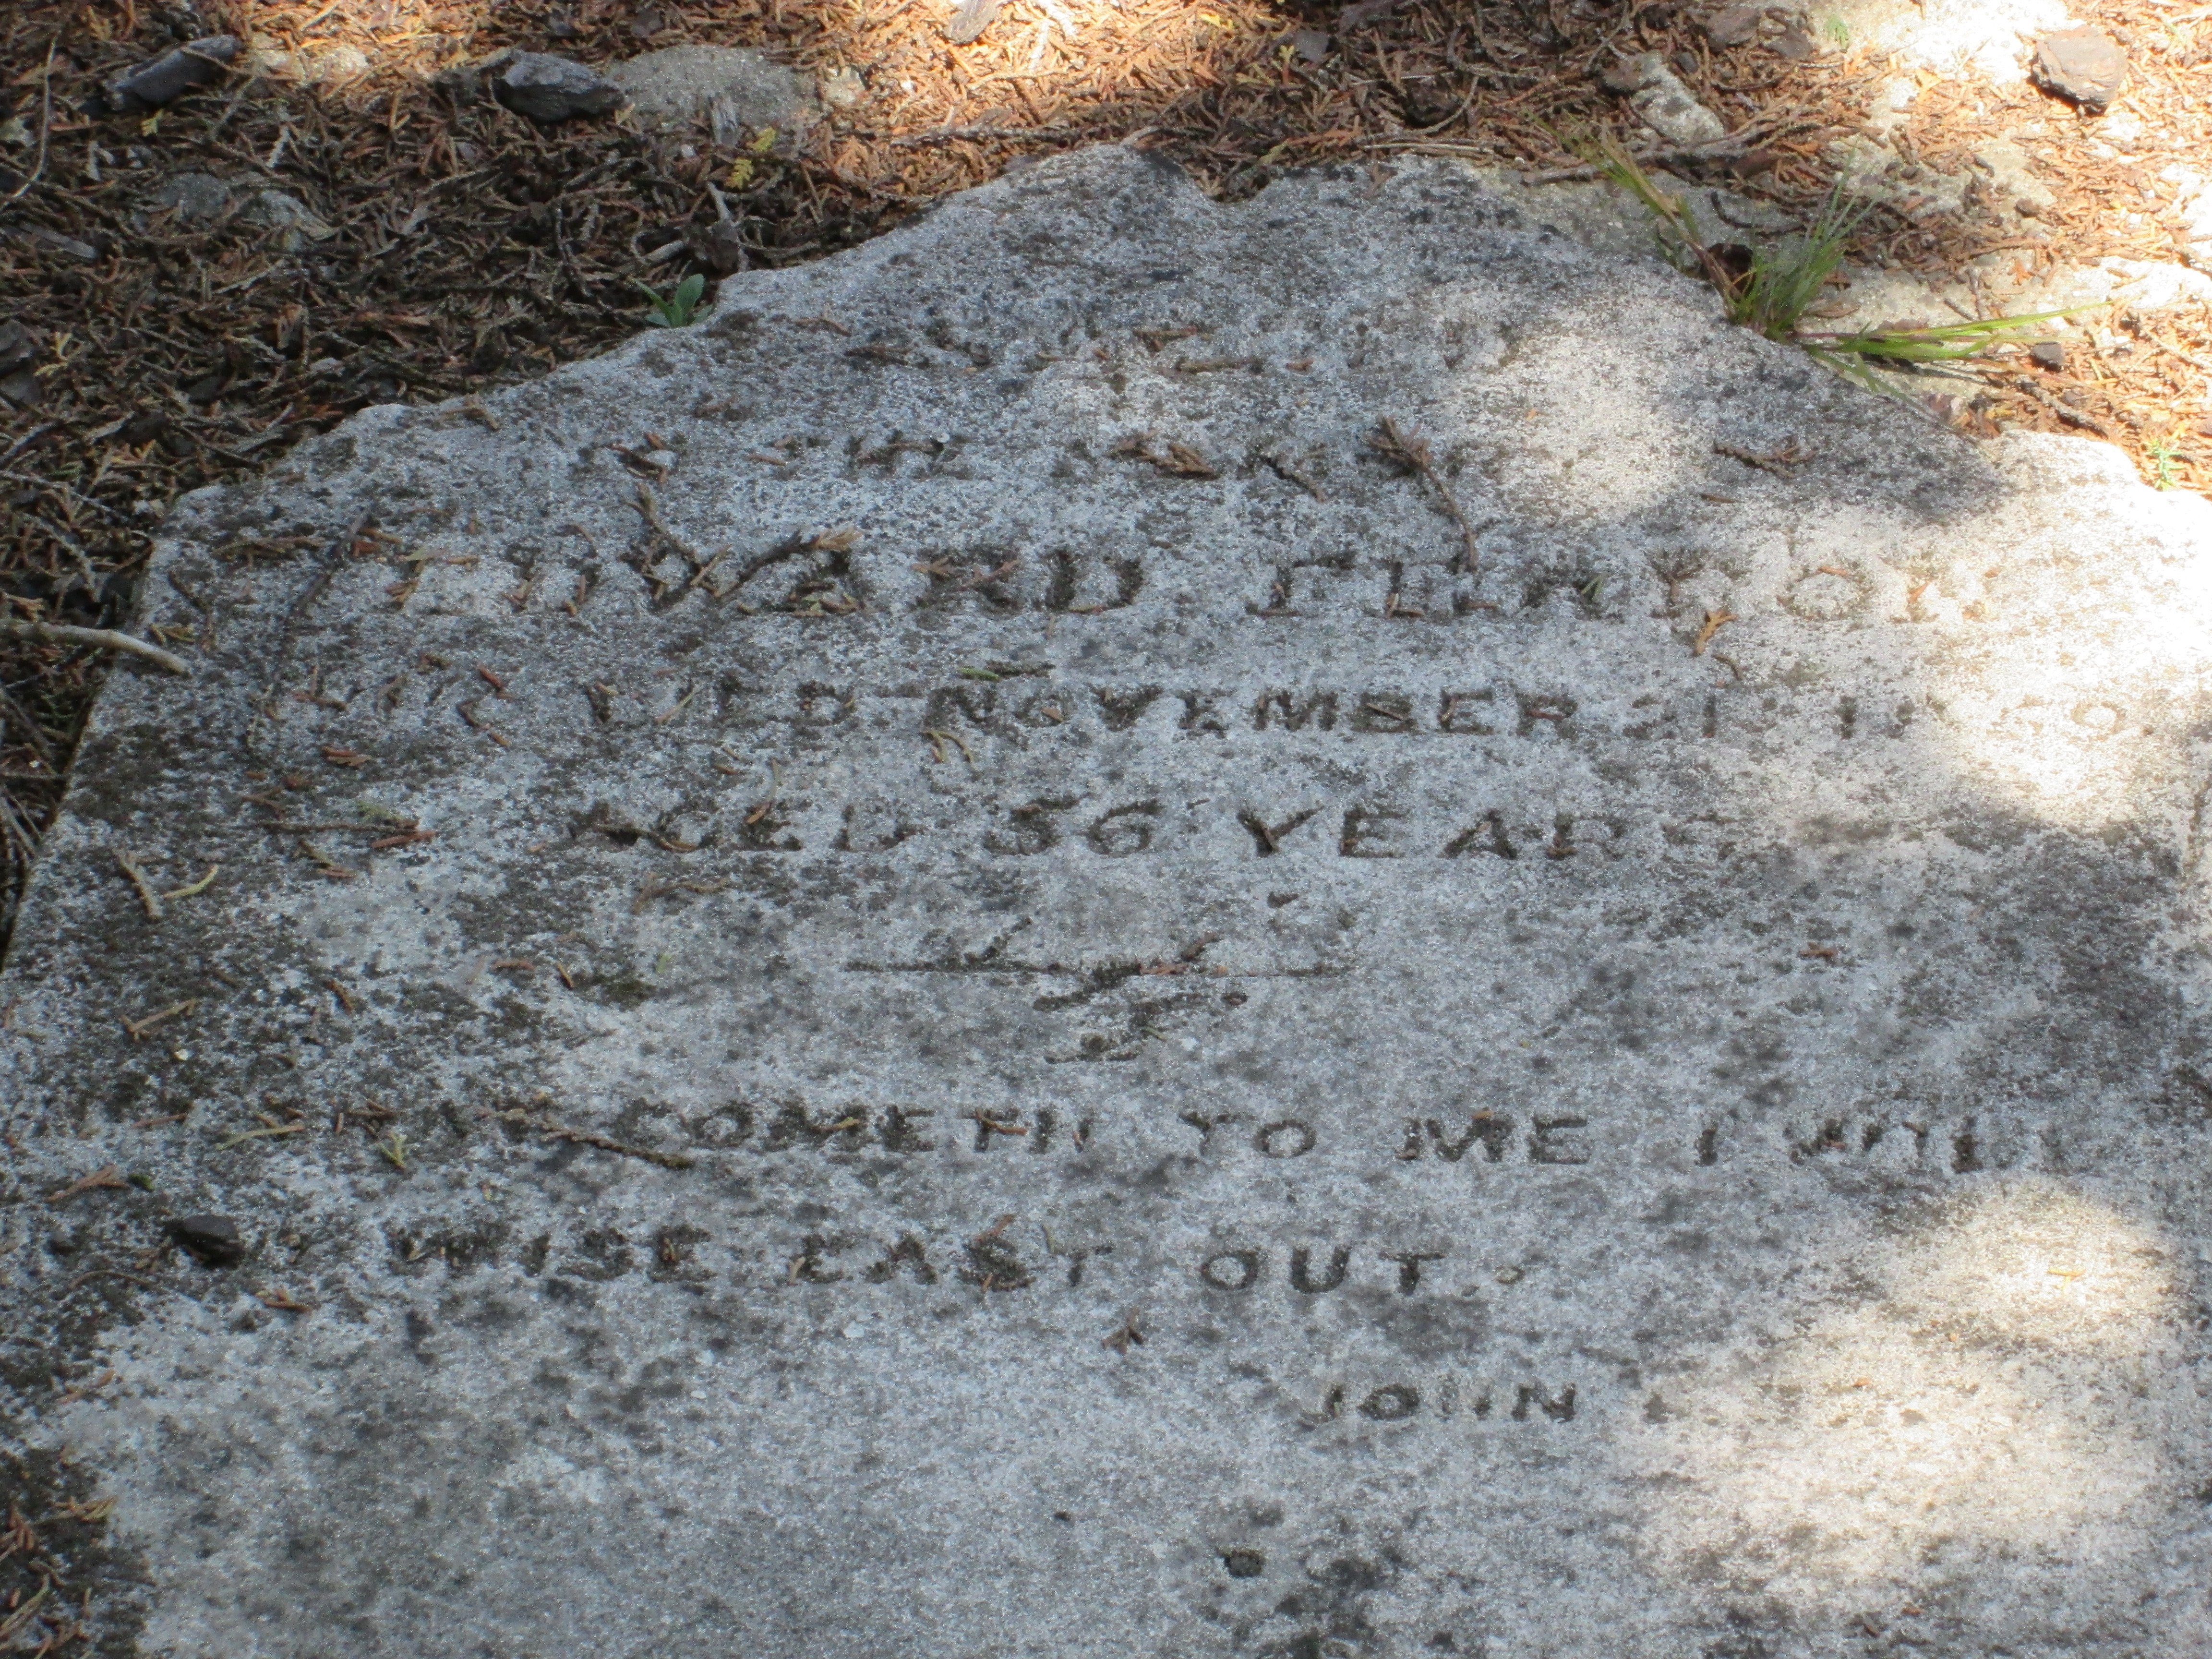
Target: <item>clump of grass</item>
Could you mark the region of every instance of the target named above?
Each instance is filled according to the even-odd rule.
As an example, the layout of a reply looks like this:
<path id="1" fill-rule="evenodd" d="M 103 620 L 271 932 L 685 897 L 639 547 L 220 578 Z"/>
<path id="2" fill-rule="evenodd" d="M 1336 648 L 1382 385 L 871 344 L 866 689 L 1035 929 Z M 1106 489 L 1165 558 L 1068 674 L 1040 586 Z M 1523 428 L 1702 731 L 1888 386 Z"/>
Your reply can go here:
<path id="1" fill-rule="evenodd" d="M 1873 389 L 1882 389 L 1872 378 L 1871 370 L 1877 366 L 1952 362 L 1979 356 L 2003 337 L 2071 313 L 2067 309 L 1909 329 L 1874 330 L 1844 333 L 1794 332 L 1787 337 L 1831 368 Z"/>
<path id="2" fill-rule="evenodd" d="M 1839 182 L 1801 239 L 1794 244 L 1769 244 L 1747 252 L 1707 242 L 1688 202 L 1662 186 L 1615 137 L 1607 133 L 1575 147 L 1602 175 L 1635 198 L 1652 216 L 1662 249 L 1676 266 L 1705 277 L 1719 295 L 1730 320 L 1773 340 L 1796 344 L 1825 365 L 1873 390 L 1885 390 L 1872 373 L 1875 368 L 1956 362 L 1980 356 L 2002 337 L 2065 315 L 2080 307 L 1916 328 L 1863 330 L 1846 333 L 1803 331 L 1802 322 L 1841 264 L 1847 242 L 1874 204 L 1845 198 Z"/>

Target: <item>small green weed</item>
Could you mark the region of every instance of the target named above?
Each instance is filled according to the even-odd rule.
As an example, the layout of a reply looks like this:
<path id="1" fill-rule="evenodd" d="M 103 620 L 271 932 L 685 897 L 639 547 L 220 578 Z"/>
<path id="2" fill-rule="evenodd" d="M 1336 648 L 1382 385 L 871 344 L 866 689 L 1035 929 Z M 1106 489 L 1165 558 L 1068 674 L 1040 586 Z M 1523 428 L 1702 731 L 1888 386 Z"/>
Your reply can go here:
<path id="1" fill-rule="evenodd" d="M 1851 32 L 1849 21 L 1839 15 L 1829 16 L 1824 26 L 1825 33 L 1838 50 L 1847 50 L 1850 45 Z"/>
<path id="2" fill-rule="evenodd" d="M 1840 265 L 1847 240 L 1874 206 L 1872 203 L 1847 201 L 1838 185 L 1796 246 L 1763 246 L 1733 259 L 1704 239 L 1690 204 L 1660 185 L 1617 138 L 1607 134 L 1571 147 L 1607 179 L 1635 197 L 1652 216 L 1662 249 L 1676 266 L 1705 277 L 1720 295 L 1730 320 L 1777 341 L 1796 344 L 1828 367 L 1871 390 L 1886 390 L 1873 374 L 1874 367 L 1950 362 L 1978 356 L 2002 337 L 2086 307 L 2008 316 L 1921 328 L 1863 331 L 1847 333 L 1804 331 L 1798 325 Z"/>
<path id="3" fill-rule="evenodd" d="M 672 292 L 665 296 L 641 281 L 635 283 L 649 300 L 647 322 L 649 325 L 672 328 L 686 326 L 693 319 L 706 283 L 703 276 L 696 272 L 684 278 Z"/>
<path id="4" fill-rule="evenodd" d="M 2169 439 L 2160 438 L 2147 443 L 2146 453 L 2155 468 L 2154 486 L 2161 491 L 2176 488 L 2179 481 L 2175 470 L 2175 463 L 2179 453 Z"/>

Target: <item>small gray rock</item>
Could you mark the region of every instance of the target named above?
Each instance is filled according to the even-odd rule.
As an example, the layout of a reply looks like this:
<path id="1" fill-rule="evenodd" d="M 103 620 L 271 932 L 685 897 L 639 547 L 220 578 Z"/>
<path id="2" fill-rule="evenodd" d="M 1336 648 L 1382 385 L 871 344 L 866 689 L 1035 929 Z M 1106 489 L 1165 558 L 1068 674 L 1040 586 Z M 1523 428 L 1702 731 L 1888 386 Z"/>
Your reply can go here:
<path id="1" fill-rule="evenodd" d="M 2066 353 L 2063 343 L 2055 340 L 2045 340 L 2035 343 L 2030 347 L 2028 355 L 2033 362 L 2039 367 L 2054 373 L 2063 373 L 2066 367 Z"/>
<path id="2" fill-rule="evenodd" d="M 173 176 L 160 185 L 149 198 L 154 208 L 173 211 L 181 223 L 198 224 L 217 218 L 230 204 L 232 193 L 229 183 L 213 174 L 199 172 L 189 172 Z"/>
<path id="3" fill-rule="evenodd" d="M 170 1232 L 176 1243 L 204 1267 L 226 1268 L 239 1266 L 245 1259 L 246 1249 L 238 1224 L 231 1217 L 212 1214 L 198 1214 L 177 1218 L 170 1224 Z"/>
<path id="4" fill-rule="evenodd" d="M 540 124 L 554 124 L 574 118 L 601 116 L 618 108 L 624 100 L 623 88 L 582 64 L 550 54 L 517 52 L 502 65 L 490 84 L 494 97 L 504 106 Z"/>
<path id="5" fill-rule="evenodd" d="M 242 49 L 240 41 L 229 34 L 200 38 L 145 64 L 110 84 L 106 93 L 109 104 L 119 112 L 137 112 L 161 107 L 185 93 L 217 81 Z"/>
<path id="6" fill-rule="evenodd" d="M 2127 58 L 2122 48 L 2110 36 L 2096 29 L 2083 27 L 2053 33 L 2038 43 L 2033 76 L 2044 89 L 2094 112 L 2103 112 L 2124 88 L 2128 72 Z"/>
<path id="7" fill-rule="evenodd" d="M 866 85 L 860 72 L 848 65 L 817 78 L 818 99 L 827 106 L 840 109 L 850 108 L 864 101 L 867 95 Z"/>
<path id="8" fill-rule="evenodd" d="M 1729 6 L 1708 17 L 1702 27 L 1711 44 L 1717 48 L 1726 49 L 1747 44 L 1756 40 L 1765 8 L 1757 4 L 1738 4 Z"/>
<path id="9" fill-rule="evenodd" d="M 1658 53 L 1648 53 L 1637 61 L 1640 67 L 1642 89 L 1631 99 L 1632 106 L 1649 127 L 1672 143 L 1686 148 L 1713 143 L 1726 137 L 1727 129 L 1719 116 L 1699 102 Z"/>
<path id="10" fill-rule="evenodd" d="M 722 46 L 688 45 L 662 49 L 610 66 L 611 80 L 628 96 L 640 121 L 657 128 L 683 127 L 702 118 L 711 121 L 717 143 L 734 142 L 744 128 L 793 130 L 813 117 L 813 100 L 805 82 L 794 71 L 755 52 Z"/>
<path id="11" fill-rule="evenodd" d="M 246 213 L 250 221 L 271 229 L 283 250 L 293 252 L 306 243 L 326 240 L 336 234 L 335 228 L 295 197 L 283 191 L 265 190 L 256 193 Z"/>

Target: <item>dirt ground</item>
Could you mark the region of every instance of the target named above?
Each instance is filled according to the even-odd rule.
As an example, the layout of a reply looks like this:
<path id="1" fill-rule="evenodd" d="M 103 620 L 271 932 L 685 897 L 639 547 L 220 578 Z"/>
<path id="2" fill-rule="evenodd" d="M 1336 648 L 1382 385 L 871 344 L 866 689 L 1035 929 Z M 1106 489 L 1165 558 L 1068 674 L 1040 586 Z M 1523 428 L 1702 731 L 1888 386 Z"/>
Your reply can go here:
<path id="1" fill-rule="evenodd" d="M 128 618 L 152 529 L 179 492 L 259 467 L 366 404 L 466 396 L 601 349 L 644 325 L 641 278 L 664 289 L 704 264 L 690 247 L 655 258 L 729 210 L 755 266 L 830 254 L 1029 157 L 1093 141 L 1127 139 L 1176 158 L 1215 192 L 1247 196 L 1285 168 L 1429 152 L 1542 172 L 1573 165 L 1562 141 L 1605 125 L 1651 143 L 1603 74 L 1630 54 L 1656 51 L 1743 141 L 1709 172 L 1802 216 L 1818 206 L 1877 104 L 1909 82 L 1914 98 L 1887 137 L 1897 179 L 1927 179 L 1930 202 L 1899 191 L 1862 225 L 1855 258 L 1934 275 L 2002 253 L 2015 278 L 2107 257 L 2177 262 L 2188 229 L 2171 168 L 2206 155 L 2212 6 L 2130 0 L 2074 5 L 2126 46 L 2132 78 L 2112 113 L 2094 118 L 2027 85 L 1905 65 L 1821 18 L 1777 6 L 1753 39 L 1723 50 L 1700 25 L 1719 1 L 1376 0 L 1347 9 L 1303 0 L 1006 0 L 980 40 L 948 43 L 949 0 L 199 0 L 196 9 L 126 0 L 14 0 L 0 26 L 0 616 L 102 627 Z M 2195 305 L 2106 315 L 2051 370 L 2012 354 L 1938 407 L 1977 432 L 2007 423 L 2090 432 L 2125 447 L 2155 483 L 2212 485 L 2212 446 L 2198 431 L 2212 315 Z M 625 117 L 540 127 L 477 95 L 461 69 L 511 45 L 601 63 L 689 41 L 763 47 L 858 94 L 805 133 L 647 134 Z M 0 940 L 106 661 L 83 648 L 0 644 Z M 252 41 L 257 62 L 152 115 L 106 113 L 99 89 L 120 71 L 183 40 L 220 31 Z M 2019 129 L 2047 203 L 2031 218 L 1975 170 L 1976 145 Z"/>

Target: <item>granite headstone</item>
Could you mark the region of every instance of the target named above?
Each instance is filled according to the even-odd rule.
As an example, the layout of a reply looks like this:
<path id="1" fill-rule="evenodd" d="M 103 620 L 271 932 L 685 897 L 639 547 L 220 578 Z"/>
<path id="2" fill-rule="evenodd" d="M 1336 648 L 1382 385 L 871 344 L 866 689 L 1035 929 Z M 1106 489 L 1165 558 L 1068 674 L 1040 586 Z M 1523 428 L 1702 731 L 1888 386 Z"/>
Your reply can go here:
<path id="1" fill-rule="evenodd" d="M 2204 1273 L 2208 515 L 2087 442 L 2018 434 L 1982 449 L 1727 323 L 1697 283 L 1551 234 L 1444 161 L 1306 173 L 1231 207 L 1134 150 L 1107 148 L 1039 165 L 832 260 L 730 281 L 706 319 L 469 404 L 368 410 L 255 482 L 190 497 L 164 532 L 143 618 L 198 666 L 190 684 L 125 664 L 104 696 L 6 964 L 0 1420 L 16 1459 L 104 1501 L 112 1583 L 88 1615 L 104 1653 L 821 1659 L 1172 1655 L 1254 1657 L 2212 1654 Z"/>

